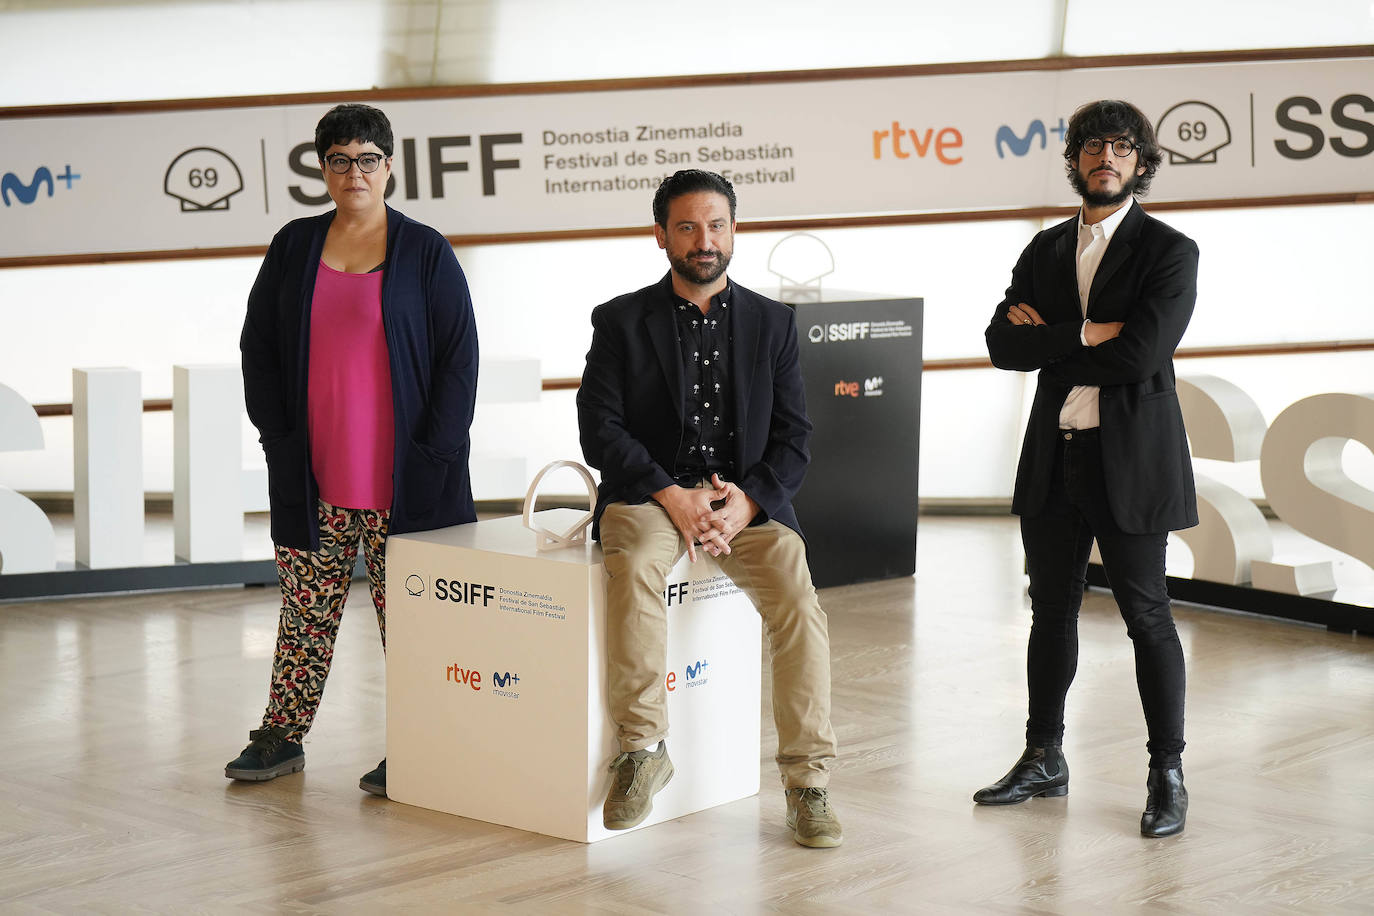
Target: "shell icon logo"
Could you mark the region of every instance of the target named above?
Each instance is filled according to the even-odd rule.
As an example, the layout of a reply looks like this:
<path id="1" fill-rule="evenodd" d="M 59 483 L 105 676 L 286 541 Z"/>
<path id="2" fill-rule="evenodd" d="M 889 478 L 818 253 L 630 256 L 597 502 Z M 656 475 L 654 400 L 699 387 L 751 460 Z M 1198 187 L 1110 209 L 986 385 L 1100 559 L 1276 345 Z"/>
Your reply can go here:
<path id="1" fill-rule="evenodd" d="M 170 163 L 164 178 L 164 192 L 180 200 L 182 212 L 229 210 L 229 198 L 243 190 L 243 179 L 238 166 L 226 153 L 209 147 L 196 147 L 183 152 Z"/>
<path id="2" fill-rule="evenodd" d="M 1189 101 L 1173 105 L 1160 119 L 1156 129 L 1159 145 L 1168 152 L 1170 165 L 1193 164 L 1214 164 L 1217 160 L 1217 151 L 1231 142 L 1231 134 L 1228 122 L 1220 111 L 1210 104 L 1199 101 Z"/>

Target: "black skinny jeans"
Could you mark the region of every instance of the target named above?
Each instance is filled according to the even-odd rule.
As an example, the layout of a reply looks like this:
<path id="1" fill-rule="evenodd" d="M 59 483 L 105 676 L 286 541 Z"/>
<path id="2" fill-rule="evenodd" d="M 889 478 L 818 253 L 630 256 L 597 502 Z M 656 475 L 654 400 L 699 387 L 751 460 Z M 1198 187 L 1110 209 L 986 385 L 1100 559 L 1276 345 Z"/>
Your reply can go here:
<path id="1" fill-rule="evenodd" d="M 1040 514 L 1020 520 L 1030 582 L 1033 617 L 1027 657 L 1029 708 L 1027 746 L 1057 746 L 1063 741 L 1065 698 L 1076 672 L 1078 653 L 1077 622 L 1093 538 L 1097 540 L 1104 570 L 1134 646 L 1137 683 L 1147 727 L 1150 767 L 1180 767 L 1184 741 L 1185 671 L 1183 653 L 1171 613 L 1165 578 L 1166 533 L 1136 535 L 1123 533 L 1113 521 L 1108 504 L 1097 430 L 1077 431 L 1061 431 L 1053 476 L 1045 507 Z"/>

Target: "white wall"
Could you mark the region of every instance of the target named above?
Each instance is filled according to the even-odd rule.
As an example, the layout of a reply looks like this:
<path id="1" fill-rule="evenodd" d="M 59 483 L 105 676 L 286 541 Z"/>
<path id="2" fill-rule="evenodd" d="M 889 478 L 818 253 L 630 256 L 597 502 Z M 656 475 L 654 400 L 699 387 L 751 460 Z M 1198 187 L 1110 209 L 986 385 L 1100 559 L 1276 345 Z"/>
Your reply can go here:
<path id="1" fill-rule="evenodd" d="M 375 0 L 98 3 L 0 3 L 0 105 L 346 90 L 379 85 L 590 78 L 1042 57 L 1061 50 L 1075 54 L 1374 43 L 1374 6 L 1366 0 L 1156 2 L 1134 14 L 1086 0 L 996 0 L 972 6 L 857 0 L 838 6 L 818 0 L 766 0 L 703 12 L 695 21 L 687 8 L 606 0 L 592 14 L 557 0 Z M 144 397 L 169 397 L 174 362 L 235 362 L 245 297 L 258 261 L 234 259 L 0 270 L 0 381 L 37 403 L 69 401 L 72 366 L 129 365 L 144 372 Z M 1197 239 L 1202 250 L 1199 306 L 1184 346 L 1374 337 L 1374 271 L 1366 250 L 1374 232 L 1374 206 L 1351 205 L 1167 214 L 1166 219 Z M 666 265 L 648 235 L 627 239 L 475 247 L 458 251 L 472 284 L 485 356 L 537 356 L 547 377 L 579 375 L 589 333 L 587 314 L 597 302 L 657 279 Z M 818 233 L 836 253 L 831 287 L 925 296 L 927 358 L 982 355 L 982 330 L 1036 222 L 1007 221 L 897 228 L 828 230 Z M 923 414 L 922 494 L 935 497 L 1006 497 L 1019 436 L 1012 424 L 978 422 L 1023 398 L 1022 379 L 1013 373 L 928 373 Z M 1374 375 L 1374 354 L 1347 357 L 1224 361 L 1215 372 L 1240 380 L 1271 413 L 1312 390 L 1367 390 Z M 476 431 L 527 451 L 534 468 L 546 458 L 578 456 L 569 394 L 547 394 L 540 408 L 507 408 L 485 413 Z M 44 421 L 51 447 L 44 453 L 0 454 L 0 482 L 22 490 L 67 490 L 71 487 L 70 420 Z M 732 277 L 765 291 L 773 283 L 763 266 L 778 232 L 740 235 Z M 146 486 L 159 491 L 170 478 L 170 453 L 160 418 L 145 419 Z M 0 119 L 0 149 L 24 142 Z M 246 460 L 259 460 L 248 434 Z"/>
<path id="2" fill-rule="evenodd" d="M 235 362 L 246 291 L 257 269 L 255 258 L 0 271 L 0 380 L 36 403 L 70 401 L 72 366 L 127 365 L 144 372 L 144 397 L 170 397 L 172 363 Z M 1361 253 L 1374 232 L 1374 207 L 1348 205 L 1167 214 L 1166 219 L 1197 239 L 1202 252 L 1199 301 L 1184 347 L 1374 338 L 1374 265 Z M 537 356 L 545 377 L 580 376 L 590 332 L 588 312 L 601 301 L 659 278 L 667 264 L 648 235 L 635 239 L 486 246 L 458 251 L 472 285 L 484 356 Z M 827 286 L 925 297 L 925 353 L 928 360 L 984 355 L 982 332 L 1001 296 L 1017 255 L 1039 224 L 1007 222 L 817 232 L 835 253 L 837 267 Z M 1021 380 L 1015 373 L 927 373 L 924 401 L 921 491 L 927 497 L 1001 498 L 1011 491 L 1006 457 L 1018 448 L 1018 429 L 976 427 L 962 439 L 940 436 L 938 431 L 965 427 L 980 398 L 1021 400 Z M 1297 398 L 1324 390 L 1374 390 L 1374 352 L 1337 356 L 1212 361 L 1207 370 L 1243 384 L 1272 417 Z M 519 441 L 534 462 L 579 456 L 569 396 L 546 393 L 542 410 L 503 408 L 480 425 L 510 447 Z M 50 447 L 46 452 L 0 454 L 0 481 L 17 489 L 44 491 L 71 489 L 70 420 L 45 420 Z M 765 292 L 777 284 L 766 268 L 768 252 L 783 233 L 753 232 L 738 236 L 732 277 Z M 169 489 L 170 453 L 158 415 L 146 416 L 146 484 L 151 491 Z M 248 464 L 261 460 L 249 429 L 244 450 Z M 1203 371 L 1186 360 L 1179 373 Z"/>

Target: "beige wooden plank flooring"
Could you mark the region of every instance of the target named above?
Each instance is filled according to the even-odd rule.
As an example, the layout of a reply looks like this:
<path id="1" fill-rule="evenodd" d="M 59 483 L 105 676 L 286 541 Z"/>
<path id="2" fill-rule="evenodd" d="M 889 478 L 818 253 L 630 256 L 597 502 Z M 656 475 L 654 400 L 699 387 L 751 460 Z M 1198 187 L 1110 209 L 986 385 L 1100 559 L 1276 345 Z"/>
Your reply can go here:
<path id="1" fill-rule="evenodd" d="M 374 799 L 355 784 L 384 752 L 383 664 L 372 615 L 360 591 L 350 603 L 320 719 L 307 741 L 307 770 L 260 786 L 227 782 L 221 768 L 244 744 L 263 702 L 277 615 L 274 591 L 231 589 L 0 605 L 0 715 L 4 768 L 0 784 L 0 912 L 129 911 L 367 912 L 396 909 L 439 911 L 474 905 L 531 912 L 750 912 L 1336 913 L 1374 910 L 1374 640 L 1209 610 L 1177 608 L 1190 676 L 1186 772 L 1193 803 L 1185 835 L 1168 841 L 1138 836 L 1147 762 L 1130 646 L 1110 596 L 1095 592 L 1084 605 L 1080 670 L 1070 701 L 1066 750 L 1073 774 L 1071 795 L 1000 810 L 974 807 L 969 793 L 1003 773 L 1021 750 L 1026 603 L 1016 527 L 1006 519 L 922 519 L 918 577 L 825 591 L 834 655 L 834 722 L 842 747 L 831 790 L 846 827 L 846 843 L 836 851 L 797 848 L 784 829 L 767 723 L 762 795 L 590 847 Z M 511 754 L 539 754 L 534 735 Z"/>

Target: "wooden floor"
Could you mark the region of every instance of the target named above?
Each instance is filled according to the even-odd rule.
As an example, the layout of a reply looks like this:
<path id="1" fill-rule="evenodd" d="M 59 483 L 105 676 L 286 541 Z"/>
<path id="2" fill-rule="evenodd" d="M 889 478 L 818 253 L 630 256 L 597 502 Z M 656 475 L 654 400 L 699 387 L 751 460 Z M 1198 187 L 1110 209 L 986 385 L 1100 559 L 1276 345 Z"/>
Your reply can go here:
<path id="1" fill-rule="evenodd" d="M 1147 760 L 1129 643 L 1110 597 L 1096 592 L 1084 603 L 1081 665 L 1070 701 L 1066 752 L 1074 774 L 1070 796 L 1001 809 L 975 807 L 969 793 L 1002 774 L 1021 750 L 1026 602 L 1016 529 L 1007 519 L 922 519 L 918 577 L 824 591 L 834 654 L 834 722 L 842 747 L 830 789 L 847 834 L 839 850 L 803 850 L 785 832 L 767 728 L 762 795 L 589 847 L 401 805 L 359 793 L 356 780 L 384 754 L 383 665 L 372 615 L 354 599 L 303 773 L 255 786 L 226 781 L 221 768 L 243 746 L 264 699 L 277 610 L 273 591 L 232 589 L 0 605 L 0 912 L 153 911 L 346 912 L 455 909 L 464 904 L 531 912 L 1097 913 L 1138 909 L 1168 913 L 1370 913 L 1374 896 L 1374 640 L 1181 605 L 1176 614 L 1189 664 L 1187 781 L 1193 801 L 1185 835 L 1166 841 L 1138 836 Z M 539 753 L 537 737 L 512 753 Z"/>

